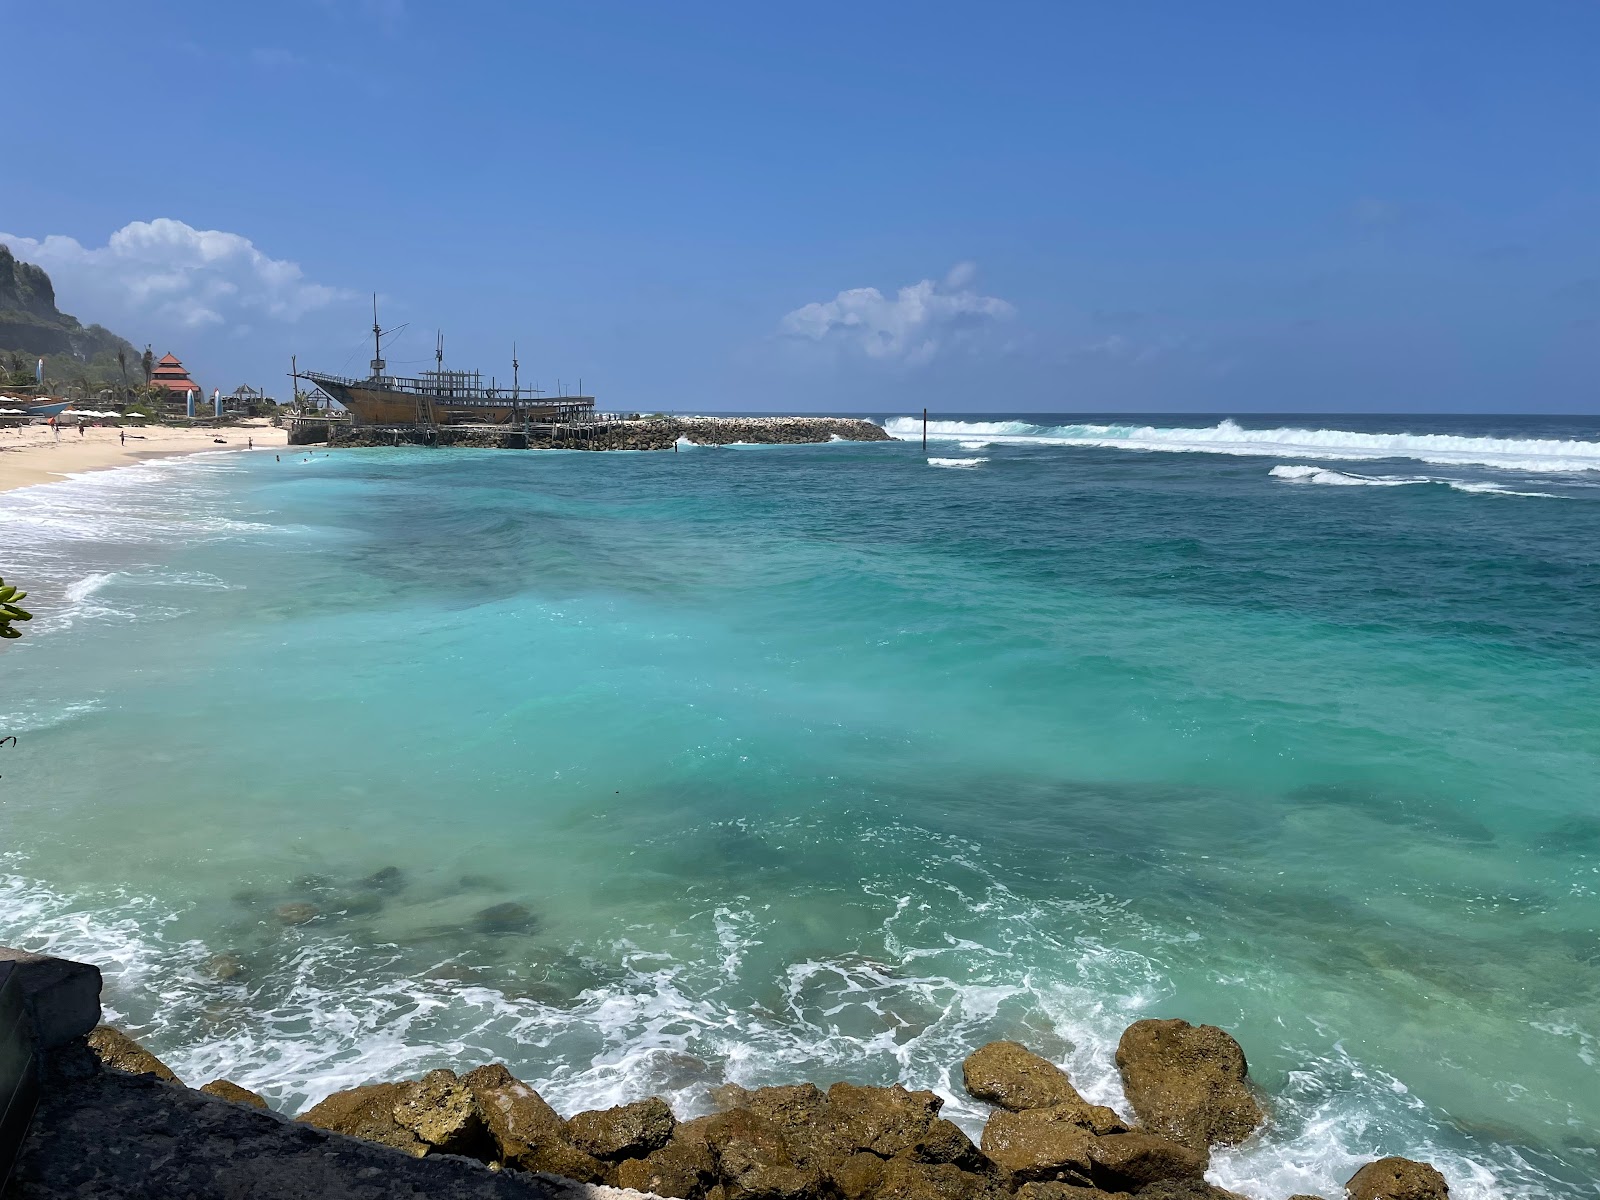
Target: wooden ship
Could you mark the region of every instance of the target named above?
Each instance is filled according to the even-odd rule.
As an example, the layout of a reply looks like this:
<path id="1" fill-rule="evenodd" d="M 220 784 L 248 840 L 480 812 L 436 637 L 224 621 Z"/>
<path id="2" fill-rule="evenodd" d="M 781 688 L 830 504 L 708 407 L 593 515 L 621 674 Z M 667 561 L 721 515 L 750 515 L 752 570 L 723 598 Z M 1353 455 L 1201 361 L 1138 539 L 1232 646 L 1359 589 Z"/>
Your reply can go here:
<path id="1" fill-rule="evenodd" d="M 484 384 L 480 370 L 446 370 L 443 361 L 443 337 L 437 338 L 435 369 L 410 378 L 387 374 L 381 343 L 385 333 L 377 323 L 376 296 L 374 300 L 374 354 L 367 379 L 352 379 L 316 371 L 291 371 L 294 380 L 306 379 L 350 413 L 352 424 L 393 426 L 492 425 L 518 425 L 529 423 L 578 424 L 593 419 L 595 402 L 593 396 L 543 396 L 538 389 L 521 390 L 519 377 L 520 365 L 513 350 L 513 386 L 509 389 Z"/>

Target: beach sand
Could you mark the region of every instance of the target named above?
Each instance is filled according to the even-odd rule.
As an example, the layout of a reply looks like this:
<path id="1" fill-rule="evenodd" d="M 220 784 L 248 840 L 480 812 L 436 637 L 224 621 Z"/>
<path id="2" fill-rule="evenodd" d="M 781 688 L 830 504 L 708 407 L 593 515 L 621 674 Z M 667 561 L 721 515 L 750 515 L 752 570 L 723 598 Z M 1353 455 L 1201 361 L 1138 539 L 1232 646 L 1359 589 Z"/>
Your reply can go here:
<path id="1" fill-rule="evenodd" d="M 48 426 L 38 423 L 0 430 L 0 491 L 52 482 L 72 473 L 130 465 L 148 459 L 203 451 L 244 450 L 252 439 L 256 451 L 282 449 L 287 443 L 287 433 L 262 419 L 216 429 L 162 427 L 139 428 L 91 427 L 80 435 L 75 426 L 63 426 L 58 442 Z M 127 436 L 125 445 L 118 436 L 125 431 Z"/>

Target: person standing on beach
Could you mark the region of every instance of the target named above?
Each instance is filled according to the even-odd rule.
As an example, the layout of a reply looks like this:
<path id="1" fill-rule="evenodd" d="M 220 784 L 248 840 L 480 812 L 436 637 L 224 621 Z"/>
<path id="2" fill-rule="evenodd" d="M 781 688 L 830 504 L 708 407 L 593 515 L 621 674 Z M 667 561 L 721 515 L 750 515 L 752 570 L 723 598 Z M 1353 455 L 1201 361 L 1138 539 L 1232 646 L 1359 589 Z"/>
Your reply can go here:
<path id="1" fill-rule="evenodd" d="M 126 434 L 124 429 L 119 429 L 119 441 L 121 445 L 125 446 Z"/>
<path id="2" fill-rule="evenodd" d="M 57 417 L 51 416 L 48 421 L 50 427 L 55 441 L 59 443 L 59 429 Z"/>

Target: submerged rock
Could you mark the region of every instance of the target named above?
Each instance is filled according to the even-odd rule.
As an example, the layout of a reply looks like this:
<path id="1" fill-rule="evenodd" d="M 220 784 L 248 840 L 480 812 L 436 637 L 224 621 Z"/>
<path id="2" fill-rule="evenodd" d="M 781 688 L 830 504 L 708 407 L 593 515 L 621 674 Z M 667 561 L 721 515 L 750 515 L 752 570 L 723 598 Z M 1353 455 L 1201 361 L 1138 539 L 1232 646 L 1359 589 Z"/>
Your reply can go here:
<path id="1" fill-rule="evenodd" d="M 1265 1116 L 1246 1082 L 1247 1066 L 1243 1051 L 1231 1036 L 1216 1026 L 1194 1026 L 1182 1020 L 1144 1020 L 1127 1027 L 1115 1053 L 1128 1101 L 1142 1126 L 1201 1152 L 1214 1145 L 1231 1145 L 1242 1141 L 1261 1125 Z"/>
<path id="2" fill-rule="evenodd" d="M 218 1079 L 204 1085 L 198 1090 L 203 1093 L 236 1103 L 243 1104 L 265 1110 L 270 1107 L 263 1097 L 252 1091 L 225 1079 Z"/>
<path id="3" fill-rule="evenodd" d="M 90 1032 L 87 1039 L 89 1047 L 104 1066 L 136 1075 L 148 1074 L 169 1083 L 182 1083 L 169 1067 L 131 1038 L 112 1026 L 99 1025 Z"/>
<path id="4" fill-rule="evenodd" d="M 1346 1184 L 1347 1200 L 1447 1200 L 1449 1192 L 1446 1180 L 1432 1165 L 1398 1157 L 1387 1157 L 1364 1165 Z"/>
<path id="5" fill-rule="evenodd" d="M 1014 1041 L 996 1041 L 984 1045 L 967 1057 L 962 1064 L 963 1083 L 966 1091 L 975 1099 L 1013 1111 L 1085 1103 L 1065 1072 L 1054 1064 Z"/>
<path id="6" fill-rule="evenodd" d="M 292 902 L 277 906 L 274 910 L 274 915 L 281 925 L 296 926 L 305 924 L 317 919 L 322 914 L 316 905 L 306 902 Z"/>
<path id="7" fill-rule="evenodd" d="M 216 954 L 207 959 L 201 968 L 202 972 L 211 978 L 221 982 L 230 982 L 245 979 L 248 975 L 248 971 L 242 959 L 236 954 L 230 952 Z"/>
<path id="8" fill-rule="evenodd" d="M 397 892 L 405 887 L 406 882 L 403 872 L 397 867 L 390 865 L 379 869 L 359 882 L 360 888 L 382 892 Z"/>
<path id="9" fill-rule="evenodd" d="M 567 1122 L 567 1133 L 573 1145 L 596 1158 L 614 1160 L 643 1157 L 667 1145 L 677 1122 L 668 1105 L 657 1097 L 605 1110 L 579 1113 Z"/>
<path id="10" fill-rule="evenodd" d="M 504 933 L 529 931 L 538 924 L 533 913 L 523 905 L 515 902 L 505 902 L 482 909 L 473 915 L 472 927 L 480 933 Z"/>
<path id="11" fill-rule="evenodd" d="M 416 1157 L 423 1157 L 428 1153 L 429 1145 L 395 1120 L 394 1107 L 407 1085 L 392 1083 L 377 1083 L 333 1094 L 299 1116 L 298 1121 L 321 1128 L 385 1145 Z"/>

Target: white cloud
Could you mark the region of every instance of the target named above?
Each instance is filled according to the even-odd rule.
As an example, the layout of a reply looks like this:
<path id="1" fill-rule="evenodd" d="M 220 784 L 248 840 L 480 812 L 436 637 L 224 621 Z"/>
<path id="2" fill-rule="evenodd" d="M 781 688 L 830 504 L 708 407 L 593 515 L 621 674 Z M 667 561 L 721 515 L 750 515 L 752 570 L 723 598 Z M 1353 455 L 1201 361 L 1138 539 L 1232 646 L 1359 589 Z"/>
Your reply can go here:
<path id="1" fill-rule="evenodd" d="M 51 274 L 60 307 L 84 320 L 111 324 L 131 318 L 180 331 L 239 324 L 248 318 L 291 322 L 309 312 L 352 297 L 354 293 L 309 281 L 297 263 L 269 257 L 238 233 L 196 229 L 179 220 L 162 218 L 148 222 L 133 222 L 114 232 L 103 247 L 85 247 L 72 237 L 51 234 L 40 240 L 0 232 L 0 244 L 8 244 L 19 258 L 38 264 Z"/>
<path id="2" fill-rule="evenodd" d="M 892 300 L 872 286 L 841 291 L 830 301 L 809 303 L 785 315 L 780 322 L 781 333 L 821 344 L 836 344 L 873 358 L 916 365 L 928 362 L 946 345 L 971 339 L 976 333 L 1015 315 L 1015 307 L 1002 299 L 981 295 L 968 287 L 976 275 L 975 264 L 963 262 L 952 268 L 942 284 L 928 279 L 900 288 Z"/>

